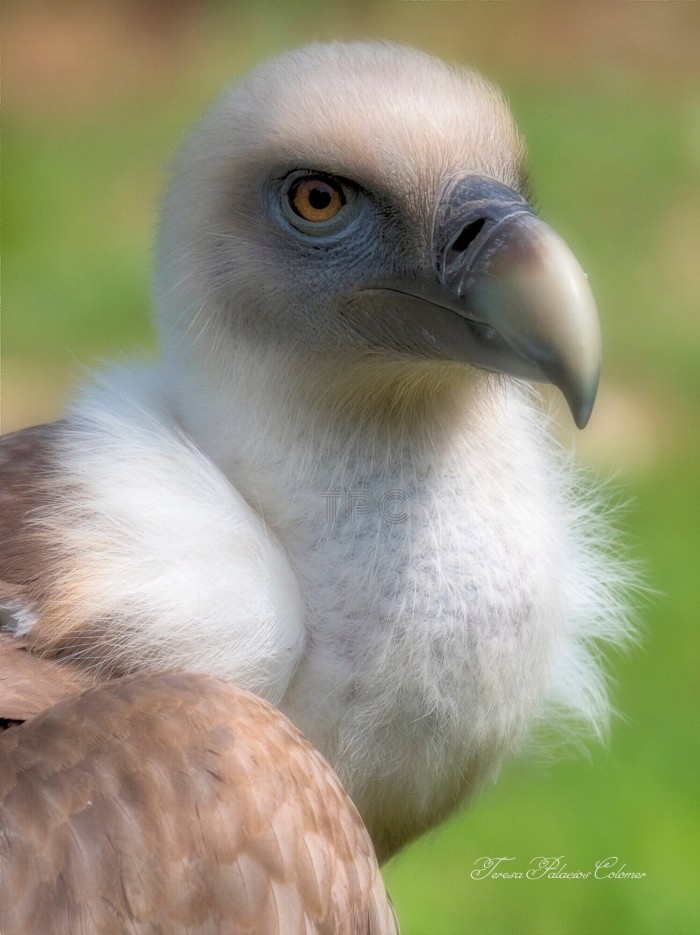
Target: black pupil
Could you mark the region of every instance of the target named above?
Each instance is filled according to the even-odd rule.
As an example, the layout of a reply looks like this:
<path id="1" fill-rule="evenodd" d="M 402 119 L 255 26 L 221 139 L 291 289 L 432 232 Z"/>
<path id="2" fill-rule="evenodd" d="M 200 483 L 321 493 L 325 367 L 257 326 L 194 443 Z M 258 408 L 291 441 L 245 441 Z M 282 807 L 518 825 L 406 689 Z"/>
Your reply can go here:
<path id="1" fill-rule="evenodd" d="M 330 205 L 332 198 L 332 194 L 328 189 L 316 188 L 312 188 L 308 195 L 309 204 L 316 210 L 320 211 L 325 209 Z"/>

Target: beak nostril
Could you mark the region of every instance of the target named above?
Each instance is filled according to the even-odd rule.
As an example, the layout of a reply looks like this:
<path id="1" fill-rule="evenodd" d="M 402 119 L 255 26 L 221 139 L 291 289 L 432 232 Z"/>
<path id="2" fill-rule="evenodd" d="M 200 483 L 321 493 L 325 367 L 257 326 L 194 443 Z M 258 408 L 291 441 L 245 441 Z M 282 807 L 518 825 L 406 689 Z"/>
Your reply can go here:
<path id="1" fill-rule="evenodd" d="M 460 253 L 466 251 L 471 244 L 476 238 L 481 231 L 486 222 L 486 218 L 480 218 L 466 225 L 451 245 L 449 250 Z"/>

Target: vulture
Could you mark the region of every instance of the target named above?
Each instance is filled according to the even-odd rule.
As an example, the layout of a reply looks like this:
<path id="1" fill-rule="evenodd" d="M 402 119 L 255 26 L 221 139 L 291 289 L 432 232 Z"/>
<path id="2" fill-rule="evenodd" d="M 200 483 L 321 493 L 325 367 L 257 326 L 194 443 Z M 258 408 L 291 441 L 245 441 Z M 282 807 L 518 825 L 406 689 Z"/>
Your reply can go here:
<path id="1" fill-rule="evenodd" d="M 533 383 L 557 386 L 580 429 L 589 419 L 599 379 L 602 336 L 587 277 L 568 246 L 534 209 L 523 144 L 503 95 L 478 74 L 410 48 L 383 42 L 333 43 L 288 52 L 256 68 L 222 95 L 189 136 L 173 164 L 163 202 L 155 256 L 154 300 L 160 352 L 156 362 L 118 364 L 97 375 L 58 422 L 9 435 L 0 444 L 0 604 L 3 609 L 0 715 L 17 724 L 6 731 L 1 795 L 19 797 L 0 844 L 21 863 L 12 880 L 36 873 L 35 887 L 57 886 L 47 866 L 67 845 L 66 827 L 37 864 L 21 855 L 79 795 L 51 790 L 76 760 L 95 810 L 82 813 L 64 889 L 95 860 L 121 865 L 123 878 L 164 887 L 161 850 L 194 851 L 191 880 L 181 867 L 167 885 L 196 892 L 208 860 L 237 847 L 235 814 L 279 767 L 278 782 L 298 783 L 283 746 L 302 744 L 301 769 L 323 771 L 283 715 L 329 763 L 360 814 L 381 863 L 477 794 L 537 724 L 576 719 L 602 731 L 609 706 L 596 650 L 597 640 L 621 641 L 626 631 L 623 565 L 615 555 L 609 526 L 556 435 Z M 211 783 L 200 770 L 190 791 L 179 787 L 179 763 L 201 758 L 210 731 L 241 735 L 240 756 L 256 770 L 231 764 L 214 777 L 250 783 L 231 808 L 209 809 Z M 364 862 L 364 898 L 378 919 L 386 911 L 361 832 L 344 804 L 342 824 Z M 290 798 L 301 841 L 319 815 Z M 119 805 L 114 774 L 135 768 L 133 796 Z M 110 857 L 100 836 L 100 818 L 120 822 Z M 198 829 L 163 827 L 160 806 L 171 808 L 170 822 L 199 822 Z M 148 797 L 140 784 L 146 772 L 167 791 Z M 116 908 L 139 901 L 140 891 L 112 897 Z M 332 772 L 328 779 L 336 812 L 342 796 Z"/>

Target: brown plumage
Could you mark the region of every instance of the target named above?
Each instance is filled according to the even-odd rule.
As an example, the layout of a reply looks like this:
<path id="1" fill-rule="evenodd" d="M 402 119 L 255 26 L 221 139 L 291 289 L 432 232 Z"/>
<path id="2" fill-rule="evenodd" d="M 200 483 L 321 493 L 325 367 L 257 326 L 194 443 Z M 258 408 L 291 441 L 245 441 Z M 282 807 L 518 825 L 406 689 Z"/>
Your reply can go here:
<path id="1" fill-rule="evenodd" d="M 29 651 L 24 642 L 0 631 L 0 728 L 14 722 L 21 722 L 44 711 L 65 698 L 71 697 L 94 685 L 97 680 L 70 662 L 38 657 Z"/>
<path id="2" fill-rule="evenodd" d="M 56 424 L 32 427 L 0 438 L 0 608 L 7 605 L 37 606 L 41 594 L 47 587 L 50 573 L 44 550 L 31 527 L 32 512 L 41 506 L 47 493 L 45 486 L 51 469 L 52 443 L 61 423 Z"/>
<path id="3" fill-rule="evenodd" d="M 34 932 L 73 933 L 286 933 L 381 933 L 397 931 L 369 837 L 355 808 L 329 766 L 282 714 L 265 702 L 216 678 L 182 672 L 120 678 L 62 701 L 40 715 L 0 735 L 0 931 L 5 935 Z"/>
<path id="4" fill-rule="evenodd" d="M 27 651 L 45 649 L 32 630 L 33 624 L 40 621 L 54 634 L 53 655 L 60 654 L 61 647 L 59 635 L 67 620 L 81 606 L 82 580 L 79 568 L 74 567 L 67 573 L 58 543 L 40 531 L 33 520 L 39 511 L 51 513 L 57 487 L 66 488 L 56 474 L 57 445 L 64 424 L 59 422 L 36 426 L 0 437 L 0 635 L 2 635 L 3 612 L 18 621 L 25 637 L 24 646 Z M 0 719 L 14 717 L 3 709 L 7 691 L 8 673 L 0 668 Z M 59 698 L 51 696 L 44 705 L 31 704 L 24 717 L 42 710 Z M 82 677 L 83 688 L 95 682 Z M 56 668 L 54 675 L 59 682 L 63 677 Z M 71 670 L 79 678 L 79 667 L 73 666 Z M 93 625 L 98 627 L 100 620 L 92 620 Z"/>

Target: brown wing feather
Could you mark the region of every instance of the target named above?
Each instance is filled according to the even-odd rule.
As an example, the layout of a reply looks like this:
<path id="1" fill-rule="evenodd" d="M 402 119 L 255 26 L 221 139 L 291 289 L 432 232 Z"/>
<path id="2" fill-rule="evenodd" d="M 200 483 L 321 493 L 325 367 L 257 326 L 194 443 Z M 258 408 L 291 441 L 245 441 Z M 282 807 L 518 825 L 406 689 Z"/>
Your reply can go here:
<path id="1" fill-rule="evenodd" d="M 51 475 L 53 446 L 63 423 L 56 423 L 23 430 L 0 438 L 0 720 L 9 721 L 23 720 L 94 684 L 95 680 L 81 673 L 77 667 L 32 655 L 23 642 L 2 631 L 2 617 L 22 619 L 28 617 L 40 618 L 53 567 L 53 558 L 48 547 L 34 531 L 31 522 L 32 512 L 46 503 L 47 491 L 46 479 Z"/>
<path id="2" fill-rule="evenodd" d="M 33 511 L 44 503 L 46 495 L 45 479 L 51 474 L 53 446 L 62 426 L 62 422 L 30 428 L 0 437 L 0 601 L 12 587 L 15 593 L 31 600 L 39 600 L 46 556 L 40 540 L 34 535 L 28 519 Z"/>
<path id="3" fill-rule="evenodd" d="M 0 438 L 0 630 L 18 626 L 29 650 L 42 655 L 74 659 L 79 664 L 113 676 L 126 674 L 111 657 L 103 636 L 115 626 L 114 616 L 101 616 L 85 598 L 86 564 L 84 555 L 76 554 L 66 544 L 62 524 L 90 523 L 95 517 L 67 518 L 62 510 L 66 503 L 81 504 L 80 482 L 62 467 L 62 454 L 68 422 L 61 421 L 29 429 Z"/>
<path id="4" fill-rule="evenodd" d="M 22 721 L 45 710 L 65 698 L 78 694 L 95 684 L 95 679 L 71 664 L 37 656 L 30 652 L 21 640 L 0 632 L 0 720 Z"/>
<path id="5" fill-rule="evenodd" d="M 0 861 L 4 874 L 0 891 L 0 930 L 4 933 L 97 931 L 101 932 L 280 933 L 287 935 L 395 932 L 393 916 L 368 834 L 358 814 L 331 768 L 282 714 L 263 701 L 220 680 L 184 672 L 122 678 L 62 702 L 38 717 L 0 735 Z"/>

